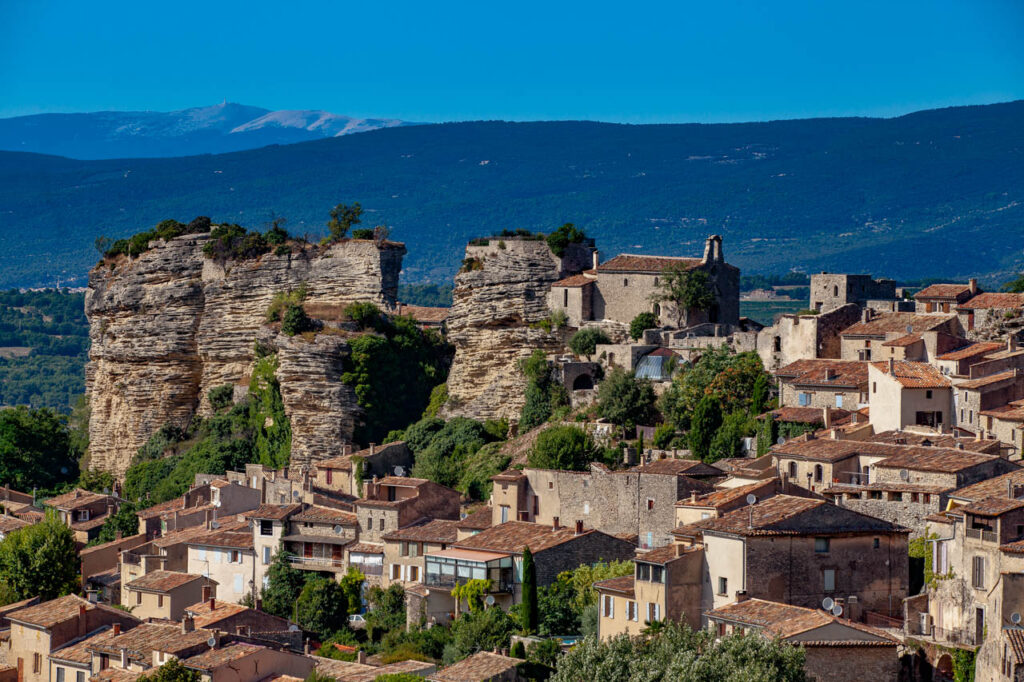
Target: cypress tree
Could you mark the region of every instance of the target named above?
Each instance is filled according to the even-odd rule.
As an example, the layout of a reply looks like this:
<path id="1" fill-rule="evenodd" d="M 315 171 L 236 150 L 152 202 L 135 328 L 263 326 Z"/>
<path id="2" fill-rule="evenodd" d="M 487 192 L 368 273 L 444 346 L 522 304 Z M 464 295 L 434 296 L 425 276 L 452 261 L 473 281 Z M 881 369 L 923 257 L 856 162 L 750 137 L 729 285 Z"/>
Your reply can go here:
<path id="1" fill-rule="evenodd" d="M 523 621 L 523 629 L 528 633 L 536 633 L 538 626 L 538 601 L 535 564 L 529 547 L 524 547 L 522 563 L 523 577 L 522 581 Z"/>

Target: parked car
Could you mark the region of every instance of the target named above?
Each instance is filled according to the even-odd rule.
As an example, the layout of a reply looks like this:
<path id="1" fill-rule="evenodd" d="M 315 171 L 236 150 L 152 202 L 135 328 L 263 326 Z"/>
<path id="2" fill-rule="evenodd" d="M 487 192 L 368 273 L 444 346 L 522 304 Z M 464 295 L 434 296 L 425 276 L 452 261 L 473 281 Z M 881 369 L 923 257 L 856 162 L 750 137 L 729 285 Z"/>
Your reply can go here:
<path id="1" fill-rule="evenodd" d="M 348 622 L 350 627 L 354 629 L 361 629 L 365 627 L 366 622 L 364 616 L 361 614 L 351 614 L 348 618 Z"/>

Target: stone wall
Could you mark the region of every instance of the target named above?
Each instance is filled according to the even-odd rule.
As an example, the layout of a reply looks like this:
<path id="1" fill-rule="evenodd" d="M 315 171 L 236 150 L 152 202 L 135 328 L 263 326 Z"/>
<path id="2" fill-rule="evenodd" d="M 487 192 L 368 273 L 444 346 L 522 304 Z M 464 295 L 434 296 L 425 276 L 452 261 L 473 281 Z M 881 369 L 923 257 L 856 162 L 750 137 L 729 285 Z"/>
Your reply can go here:
<path id="1" fill-rule="evenodd" d="M 841 354 L 840 332 L 860 320 L 860 308 L 852 303 L 817 315 L 782 315 L 777 318 L 774 325 L 762 329 L 757 336 L 757 350 L 766 369 L 774 370 L 801 359 L 824 358 L 839 358 Z"/>
<path id="2" fill-rule="evenodd" d="M 273 295 L 307 285 L 307 303 L 339 307 L 355 301 L 370 301 L 390 308 L 394 303 L 405 246 L 389 243 L 379 249 L 372 241 L 350 240 L 323 248 L 310 246 L 298 253 L 282 255 L 267 254 L 258 259 L 220 264 L 204 257 L 201 249 L 210 236 L 203 234 L 152 242 L 152 249 L 134 259 L 120 258 L 112 268 L 102 263 L 91 271 L 85 311 L 90 322 L 91 349 L 86 371 L 86 388 L 91 404 L 90 439 L 91 466 L 122 476 L 135 452 L 158 428 L 169 423 L 184 428 L 195 414 L 208 413 L 207 392 L 223 384 L 246 385 L 254 358 L 254 343 Z M 345 406 L 331 405 L 337 415 Z"/>
<path id="3" fill-rule="evenodd" d="M 869 299 L 896 299 L 895 281 L 882 279 L 875 280 L 869 275 L 823 273 L 810 275 L 810 307 L 821 312 L 827 312 L 851 303 L 860 306 L 865 305 Z"/>
<path id="4" fill-rule="evenodd" d="M 583 564 L 593 564 L 599 561 L 625 560 L 633 558 L 635 551 L 634 544 L 601 532 L 589 532 L 534 554 L 538 586 L 553 584 L 560 572 L 574 569 Z"/>
<path id="5" fill-rule="evenodd" d="M 810 646 L 805 648 L 806 656 L 804 668 L 810 682 L 846 682 L 851 679 L 878 680 L 896 680 L 899 669 L 899 660 L 895 643 L 891 646 Z"/>

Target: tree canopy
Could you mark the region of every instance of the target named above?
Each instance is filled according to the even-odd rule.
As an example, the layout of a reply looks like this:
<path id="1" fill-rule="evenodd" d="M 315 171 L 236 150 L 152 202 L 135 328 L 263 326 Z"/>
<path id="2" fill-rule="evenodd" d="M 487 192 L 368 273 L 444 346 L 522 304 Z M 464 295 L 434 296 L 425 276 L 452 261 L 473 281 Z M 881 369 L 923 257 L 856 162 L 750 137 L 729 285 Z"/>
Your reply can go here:
<path id="1" fill-rule="evenodd" d="M 598 328 L 592 327 L 588 327 L 579 330 L 569 339 L 569 346 L 573 353 L 579 356 L 585 356 L 589 359 L 595 352 L 597 344 L 609 344 L 611 341 L 605 332 Z"/>
<path id="2" fill-rule="evenodd" d="M 363 208 L 359 202 L 356 202 L 350 206 L 342 203 L 338 204 L 330 210 L 330 218 L 327 224 L 330 240 L 337 241 L 345 238 L 349 230 L 352 226 L 361 222 L 361 216 L 363 212 Z"/>
<path id="3" fill-rule="evenodd" d="M 634 373 L 615 367 L 598 386 L 598 414 L 619 426 L 625 427 L 627 431 L 640 424 L 648 423 L 653 419 L 656 399 L 653 387 L 648 380 L 637 378 Z"/>
<path id="4" fill-rule="evenodd" d="M 70 528 L 60 521 L 55 512 L 48 511 L 44 520 L 35 524 L 9 533 L 0 543 L 0 591 L 10 597 L 12 601 L 24 600 L 37 595 L 44 601 L 75 592 L 79 589 L 79 562 L 73 534 Z"/>
<path id="5" fill-rule="evenodd" d="M 540 432 L 528 457 L 528 463 L 530 467 L 546 469 L 575 470 L 580 471 L 585 470 L 594 457 L 594 446 L 588 435 L 579 427 L 568 425 L 560 425 L 547 428 Z"/>
<path id="6" fill-rule="evenodd" d="M 0 484 L 24 491 L 30 491 L 34 488 L 51 490 L 63 482 L 76 480 L 78 473 L 78 453 L 73 451 L 66 417 L 48 408 L 31 409 L 23 406 L 0 410 Z"/>
<path id="7" fill-rule="evenodd" d="M 682 328 L 688 320 L 690 311 L 709 309 L 715 302 L 715 297 L 709 286 L 708 274 L 701 270 L 691 270 L 681 263 L 667 267 L 661 274 L 658 289 L 652 297 L 655 302 L 668 302 L 674 306 L 677 327 Z"/>

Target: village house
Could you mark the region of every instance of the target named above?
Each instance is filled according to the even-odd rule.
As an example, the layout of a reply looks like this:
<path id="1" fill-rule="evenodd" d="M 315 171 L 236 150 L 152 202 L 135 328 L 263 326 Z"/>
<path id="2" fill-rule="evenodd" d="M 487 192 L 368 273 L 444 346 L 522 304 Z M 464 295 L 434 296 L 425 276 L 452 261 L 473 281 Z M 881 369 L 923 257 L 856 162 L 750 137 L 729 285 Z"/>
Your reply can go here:
<path id="1" fill-rule="evenodd" d="M 96 493 L 76 488 L 68 492 L 44 501 L 47 506 L 56 510 L 60 520 L 72 529 L 77 543 L 83 546 L 96 537 L 108 517 L 116 513 L 119 507 L 120 499 L 110 494 Z"/>
<path id="2" fill-rule="evenodd" d="M 122 630 L 119 634 L 90 642 L 86 647 L 90 654 L 92 678 L 124 682 L 135 679 L 140 673 L 145 673 L 175 658 L 184 659 L 210 649 L 209 639 L 218 635 L 214 630 L 196 629 L 187 618 L 180 624 L 169 624 L 153 622 L 143 623 L 127 631 Z"/>
<path id="3" fill-rule="evenodd" d="M 201 682 L 258 682 L 269 677 L 279 677 L 303 680 L 311 673 L 316 663 L 310 657 L 253 643 L 236 641 L 220 646 L 213 647 L 181 661 L 185 668 L 196 671 Z"/>
<path id="4" fill-rule="evenodd" d="M 261 638 L 271 637 L 276 640 L 287 640 L 293 650 L 301 650 L 303 645 L 301 631 L 296 628 L 287 620 L 256 609 L 237 604 L 220 601 L 212 597 L 186 607 L 182 620 L 190 618 L 192 627 Z"/>
<path id="5" fill-rule="evenodd" d="M 111 625 L 102 625 L 97 629 L 81 637 L 76 638 L 50 652 L 48 666 L 50 682 L 87 682 L 92 676 L 92 656 L 90 648 L 121 634 L 121 627 L 119 623 Z"/>
<path id="6" fill-rule="evenodd" d="M 916 305 L 916 312 L 926 314 L 939 313 L 944 314 L 956 311 L 958 306 L 966 302 L 981 291 L 978 286 L 977 280 L 972 278 L 967 284 L 935 284 L 928 286 L 914 294 L 914 298 Z"/>
<path id="7" fill-rule="evenodd" d="M 536 566 L 537 585 L 541 586 L 551 584 L 560 572 L 574 569 L 583 564 L 632 558 L 635 544 L 597 530 L 585 529 L 581 520 L 572 527 L 511 521 L 492 527 L 440 551 L 426 553 L 422 589 L 408 589 L 409 621 L 446 622 L 455 614 L 455 603 L 451 593 L 454 587 L 471 579 L 491 580 L 490 596 L 495 597 L 495 605 L 505 609 L 521 601 L 522 581 L 522 553 L 529 546 Z"/>
<path id="8" fill-rule="evenodd" d="M 779 405 L 785 407 L 839 408 L 852 411 L 866 405 L 868 401 L 868 363 L 857 361 L 844 361 L 828 359 L 803 359 L 774 371 L 779 383 Z"/>
<path id="9" fill-rule="evenodd" d="M 648 624 L 661 621 L 684 622 L 694 628 L 699 628 L 702 621 L 702 594 L 705 581 L 704 570 L 704 553 L 702 549 L 674 543 L 638 554 L 634 561 L 635 575 L 595 582 L 594 587 L 598 593 L 599 622 L 597 635 L 604 641 L 620 634 L 639 635 Z"/>
<path id="10" fill-rule="evenodd" d="M 827 613 L 819 608 L 807 608 L 770 601 L 741 597 L 732 603 L 707 612 L 709 627 L 720 636 L 735 633 L 759 632 L 803 648 L 806 656 L 804 667 L 810 680 L 844 680 L 854 678 L 873 680 L 896 680 L 899 671 L 898 648 L 902 642 L 885 631 Z"/>
<path id="11" fill-rule="evenodd" d="M 671 541 L 669 533 L 675 522 L 674 503 L 694 492 L 703 493 L 712 491 L 712 482 L 721 478 L 724 472 L 696 460 L 667 458 L 626 469 L 613 471 L 598 463 L 591 464 L 589 471 L 567 471 L 530 468 L 506 471 L 491 478 L 494 482 L 491 501 L 494 525 L 513 520 L 526 521 L 549 525 L 561 520 L 583 520 L 586 525 L 617 536 L 637 535 L 641 547 L 653 548 Z"/>
<path id="12" fill-rule="evenodd" d="M 281 523 L 289 529 L 282 539 L 285 550 L 289 552 L 293 567 L 305 570 L 341 573 L 348 569 L 344 554 L 346 548 L 357 540 L 359 533 L 357 518 L 354 513 L 328 507 L 304 505 L 302 509 L 290 513 Z M 257 541 L 270 543 L 279 530 L 275 521 L 271 536 L 261 538 Z M 266 531 L 266 523 L 261 523 L 260 534 Z M 276 547 L 271 550 L 271 560 L 276 551 Z"/>
<path id="13" fill-rule="evenodd" d="M 361 497 L 363 481 L 391 476 L 402 476 L 411 471 L 413 460 L 412 453 L 404 442 L 398 441 L 382 445 L 370 444 L 368 448 L 354 453 L 348 452 L 351 446 L 345 446 L 346 452 L 340 456 L 315 462 L 313 486 L 317 489 L 354 497 Z"/>
<path id="14" fill-rule="evenodd" d="M 1007 406 L 1024 397 L 1024 372 L 1014 368 L 981 377 L 958 381 L 954 388 L 956 428 L 963 433 L 978 437 L 999 438 L 995 431 L 995 416 L 990 412 Z M 1018 442 L 1013 433 L 1003 428 L 1000 434 L 1008 438 L 1007 445 L 1014 445 Z"/>
<path id="15" fill-rule="evenodd" d="M 909 571 L 906 559 L 909 530 L 901 526 L 853 511 L 818 499 L 777 495 L 748 506 L 676 529 L 673 534 L 682 541 L 689 541 L 703 547 L 705 562 L 704 588 L 700 605 L 702 613 L 731 603 L 739 591 L 753 597 L 813 608 L 819 606 L 825 597 L 844 600 L 850 610 L 850 617 L 858 620 L 865 611 L 891 616 L 901 613 L 903 599 L 907 596 Z"/>
<path id="16" fill-rule="evenodd" d="M 266 572 L 282 542 L 282 538 L 288 534 L 289 518 L 303 509 L 303 504 L 289 504 L 283 505 L 263 504 L 244 514 L 244 518 L 249 522 L 252 530 L 253 548 L 256 558 L 257 572 L 261 574 L 258 583 L 261 590 L 267 586 Z"/>
<path id="17" fill-rule="evenodd" d="M 530 678 L 524 673 L 519 673 L 524 661 L 494 652 L 480 651 L 462 660 L 426 676 L 427 682 L 525 682 Z"/>
<path id="18" fill-rule="evenodd" d="M 456 523 L 457 540 L 460 541 L 477 534 L 493 525 L 493 516 L 491 508 L 486 505 L 481 505 L 476 510 L 471 511 Z"/>
<path id="19" fill-rule="evenodd" d="M 596 251 L 592 269 L 552 283 L 549 295 L 549 308 L 565 313 L 571 325 L 579 326 L 588 321 L 608 320 L 627 325 L 641 312 L 653 312 L 664 326 L 677 326 L 677 315 L 673 304 L 653 300 L 661 291 L 661 279 L 666 269 L 681 267 L 688 271 L 706 273 L 714 302 L 708 310 L 689 310 L 683 325 L 690 328 L 706 325 L 727 331 L 739 327 L 739 269 L 726 263 L 722 251 L 722 237 L 715 235 L 707 238 L 703 258 L 688 258 L 623 254 L 599 264 Z"/>
<path id="20" fill-rule="evenodd" d="M 991 434 L 997 440 L 1006 445 L 1006 457 L 1020 458 L 1024 452 L 1024 399 L 1012 401 L 1005 405 L 981 411 L 981 415 L 985 420 L 986 432 Z"/>
<path id="21" fill-rule="evenodd" d="M 924 363 L 891 360 L 870 364 L 868 371 L 870 414 L 870 422 L 876 432 L 899 430 L 908 426 L 925 427 L 939 433 L 952 428 L 953 393 L 951 381 L 930 364 Z"/>
<path id="22" fill-rule="evenodd" d="M 209 483 L 194 486 L 181 497 L 141 510 L 137 513 L 140 523 L 139 531 L 151 538 L 188 527 L 205 524 L 216 520 L 218 516 L 227 517 L 254 509 L 260 504 L 261 495 L 259 490 L 235 483 L 229 484 L 223 480 L 214 480 Z"/>
<path id="23" fill-rule="evenodd" d="M 217 582 L 201 575 L 155 569 L 124 585 L 122 591 L 122 605 L 131 609 L 133 614 L 142 619 L 154 618 L 172 620 L 179 620 L 185 612 L 186 607 L 199 601 L 214 593 Z"/>
<path id="24" fill-rule="evenodd" d="M 694 493 L 690 497 L 676 502 L 676 528 L 710 518 L 717 518 L 723 514 L 748 505 L 747 499 L 750 494 L 760 501 L 781 493 L 796 495 L 803 495 L 803 489 L 788 482 L 784 483 L 777 476 L 763 480 L 736 487 L 725 488 L 701 495 Z"/>
<path id="25" fill-rule="evenodd" d="M 1019 320 L 1024 304 L 1024 293 L 1016 293 L 1002 292 L 1000 293 L 981 293 L 974 296 L 964 303 L 959 304 L 956 309 L 962 325 L 970 332 L 978 328 L 990 327 L 1013 320 Z"/>
<path id="26" fill-rule="evenodd" d="M 945 375 L 956 378 L 969 378 L 971 374 L 971 367 L 975 364 L 985 361 L 986 356 L 1006 348 L 1006 344 L 995 341 L 986 341 L 970 343 L 957 349 L 936 356 L 932 363 Z"/>
<path id="27" fill-rule="evenodd" d="M 261 586 L 265 567 L 256 560 L 253 533 L 249 528 L 244 526 L 238 529 L 217 529 L 188 541 L 188 573 L 204 576 L 213 580 L 217 584 L 216 597 L 220 599 L 237 603 L 248 597 L 254 596 L 254 591 Z M 187 603 L 194 603 L 204 598 L 200 596 Z"/>
<path id="28" fill-rule="evenodd" d="M 426 520 L 388 533 L 383 536 L 385 572 L 382 586 L 386 587 L 393 584 L 419 583 L 423 578 L 426 553 L 439 552 L 458 541 L 458 527 L 459 521 L 443 519 Z"/>
<path id="29" fill-rule="evenodd" d="M 756 338 L 756 349 L 765 369 L 772 371 L 802 359 L 826 358 L 838 360 L 842 358 L 841 332 L 862 318 L 861 307 L 851 303 L 827 312 L 815 314 L 781 314 L 776 316 L 774 324 L 759 331 Z"/>
<path id="30" fill-rule="evenodd" d="M 414 675 L 418 677 L 425 677 L 436 671 L 436 665 L 428 662 L 409 660 L 382 665 L 370 665 L 365 662 L 365 652 L 359 651 L 357 655 L 357 661 L 345 661 L 312 655 L 308 657 L 314 661 L 316 672 L 339 682 L 376 682 L 381 676 L 390 675 Z"/>
<path id="31" fill-rule="evenodd" d="M 11 628 L 5 644 L 6 662 L 18 670 L 18 679 L 24 682 L 51 682 L 49 658 L 51 652 L 70 642 L 94 632 L 103 626 L 116 626 L 127 631 L 139 624 L 140 619 L 128 613 L 105 605 L 92 603 L 75 595 L 67 596 L 19 609 L 5 615 Z"/>
<path id="32" fill-rule="evenodd" d="M 851 325 L 841 332 L 841 359 L 851 361 L 887 360 L 894 356 L 890 349 L 882 347 L 885 342 L 908 336 L 921 336 L 928 332 L 941 332 L 950 337 L 962 337 L 962 329 L 956 315 L 940 316 L 904 312 L 880 314 L 870 308 L 864 308 L 861 313 L 861 321 Z"/>
<path id="33" fill-rule="evenodd" d="M 874 279 L 868 274 L 847 274 L 822 272 L 810 275 L 810 309 L 820 312 L 828 312 L 851 303 L 865 308 L 870 300 L 896 300 L 896 286 L 894 280 L 884 279 Z"/>

